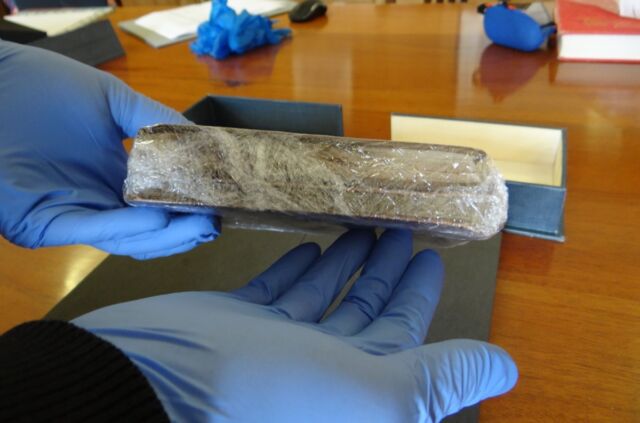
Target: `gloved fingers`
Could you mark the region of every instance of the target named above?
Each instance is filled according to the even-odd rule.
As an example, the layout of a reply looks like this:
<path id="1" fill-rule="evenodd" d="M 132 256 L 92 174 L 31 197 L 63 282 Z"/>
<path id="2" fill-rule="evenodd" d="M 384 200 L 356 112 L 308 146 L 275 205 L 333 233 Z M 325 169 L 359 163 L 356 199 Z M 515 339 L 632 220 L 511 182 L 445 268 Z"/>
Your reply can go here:
<path id="1" fill-rule="evenodd" d="M 442 262 L 438 254 L 432 250 L 424 250 L 417 254 L 412 260 L 402 277 L 388 304 L 382 313 L 368 326 L 353 338 L 357 345 L 368 352 L 385 354 L 417 346 L 423 343 L 439 300 L 443 285 L 444 271 Z"/>
<path id="2" fill-rule="evenodd" d="M 320 247 L 314 243 L 307 243 L 295 247 L 280 258 L 265 271 L 253 279 L 246 285 L 231 292 L 237 297 L 245 301 L 260 304 L 270 304 L 278 298 L 297 281 L 312 264 L 317 260 L 320 255 Z"/>
<path id="3" fill-rule="evenodd" d="M 375 241 L 375 233 L 370 230 L 351 230 L 338 238 L 324 253 L 299 279 L 293 286 L 272 304 L 276 311 L 295 320 L 311 322 L 317 322 L 322 316 L 339 291 L 349 279 L 360 267 L 367 258 Z"/>
<path id="4" fill-rule="evenodd" d="M 393 291 L 411 259 L 412 251 L 412 235 L 410 231 L 404 230 L 386 230 L 377 242 L 365 265 L 361 275 L 338 308 L 319 325 L 328 331 L 346 336 L 358 333 L 375 319 L 388 303 Z"/>
<path id="5" fill-rule="evenodd" d="M 414 378 L 417 373 L 424 375 L 421 388 L 422 398 L 429 415 L 436 421 L 485 399 L 503 394 L 512 389 L 518 380 L 518 369 L 509 354 L 500 347 L 481 341 L 458 339 L 427 345 L 392 356 L 392 359 L 401 361 L 409 377 Z"/>
<path id="6" fill-rule="evenodd" d="M 76 210 L 69 211 L 59 215 L 50 222 L 39 246 L 54 246 L 76 244 L 86 244 L 90 245 L 111 240 L 135 236 L 149 232 L 163 229 L 169 225 L 170 219 L 167 213 L 159 209 L 123 207 L 123 208 L 99 211 L 80 208 Z"/>
<path id="7" fill-rule="evenodd" d="M 164 228 L 159 230 L 146 232 L 132 237 L 122 238 L 100 243 L 94 244 L 95 247 L 112 254 L 133 256 L 139 258 L 151 258 L 164 255 L 166 251 L 179 250 L 181 247 L 194 242 L 198 244 L 210 241 L 216 238 L 219 233 L 219 223 L 217 217 L 206 215 L 179 215 L 171 217 L 170 223 Z"/>
<path id="8" fill-rule="evenodd" d="M 163 105 L 133 90 L 123 82 L 114 77 L 106 76 L 105 79 L 107 96 L 112 116 L 115 122 L 121 129 L 124 135 L 131 137 L 135 136 L 139 129 L 145 126 L 162 123 L 171 124 L 189 124 L 190 122 L 180 114 L 174 110 Z"/>
<path id="9" fill-rule="evenodd" d="M 197 240 L 193 240 L 185 243 L 172 248 L 167 249 L 148 252 L 139 254 L 135 254 L 131 256 L 133 258 L 137 260 L 146 260 L 170 256 L 187 252 L 201 244 L 206 241 Z"/>

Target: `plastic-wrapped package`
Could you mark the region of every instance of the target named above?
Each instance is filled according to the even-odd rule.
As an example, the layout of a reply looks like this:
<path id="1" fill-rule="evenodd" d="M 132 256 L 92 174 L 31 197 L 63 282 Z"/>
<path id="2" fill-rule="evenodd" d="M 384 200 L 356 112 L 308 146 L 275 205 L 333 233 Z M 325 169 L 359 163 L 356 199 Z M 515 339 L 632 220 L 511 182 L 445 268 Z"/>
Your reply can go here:
<path id="1" fill-rule="evenodd" d="M 199 126 L 157 125 L 141 129 L 135 139 L 128 163 L 128 174 L 125 184 L 125 200 L 132 205 L 156 205 L 182 211 L 210 212 L 223 216 L 224 223 L 231 226 L 275 230 L 321 230 L 335 225 L 407 228 L 436 240 L 466 241 L 490 238 L 502 228 L 507 218 L 507 189 L 502 177 L 482 150 L 427 144 L 380 141 L 257 130 Z"/>

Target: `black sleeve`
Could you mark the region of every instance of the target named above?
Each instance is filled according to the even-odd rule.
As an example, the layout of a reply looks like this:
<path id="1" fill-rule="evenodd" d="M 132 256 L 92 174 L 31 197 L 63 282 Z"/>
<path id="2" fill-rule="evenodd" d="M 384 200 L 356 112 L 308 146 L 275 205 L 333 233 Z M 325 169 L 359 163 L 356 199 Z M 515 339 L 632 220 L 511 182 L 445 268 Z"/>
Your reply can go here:
<path id="1" fill-rule="evenodd" d="M 36 321 L 20 325 L 0 336 L 0 422 L 48 422 L 55 421 L 74 422 L 103 421 L 107 422 L 120 421 L 168 421 L 168 417 L 149 383 L 137 367 L 116 347 L 87 331 L 64 321 Z"/>

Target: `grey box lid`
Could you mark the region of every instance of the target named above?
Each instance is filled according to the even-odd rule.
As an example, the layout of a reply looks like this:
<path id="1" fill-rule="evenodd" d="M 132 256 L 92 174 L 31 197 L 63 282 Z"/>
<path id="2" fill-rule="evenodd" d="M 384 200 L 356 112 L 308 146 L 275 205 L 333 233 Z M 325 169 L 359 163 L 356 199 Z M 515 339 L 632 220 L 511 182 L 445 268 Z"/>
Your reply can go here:
<path id="1" fill-rule="evenodd" d="M 335 104 L 329 104 L 228 96 L 217 96 L 211 95 L 204 98 L 184 112 L 186 118 L 200 125 L 258 129 L 313 134 L 343 136 L 342 106 Z"/>
<path id="2" fill-rule="evenodd" d="M 311 235 L 224 229 L 219 239 L 185 254 L 148 261 L 137 261 L 126 257 L 110 256 L 68 295 L 48 313 L 47 318 L 69 320 L 88 312 L 112 304 L 172 292 L 205 290 L 226 291 L 238 288 L 265 269 L 289 249 L 301 243 L 313 241 L 325 248 L 336 238 L 332 235 Z M 469 338 L 488 341 L 490 328 L 501 239 L 498 234 L 490 240 L 470 243 L 459 247 L 440 250 L 445 265 L 446 279 L 444 289 L 429 332 L 427 343 L 456 338 Z M 471 407 L 445 420 L 449 422 L 472 422 L 477 420 L 478 407 Z M 424 243 L 414 242 L 414 252 L 426 247 Z"/>
<path id="3" fill-rule="evenodd" d="M 95 66 L 105 62 L 126 55 L 109 20 L 100 20 L 75 30 L 56 36 L 43 38 L 30 43 L 30 45 L 53 51 L 69 57 L 91 66 Z"/>

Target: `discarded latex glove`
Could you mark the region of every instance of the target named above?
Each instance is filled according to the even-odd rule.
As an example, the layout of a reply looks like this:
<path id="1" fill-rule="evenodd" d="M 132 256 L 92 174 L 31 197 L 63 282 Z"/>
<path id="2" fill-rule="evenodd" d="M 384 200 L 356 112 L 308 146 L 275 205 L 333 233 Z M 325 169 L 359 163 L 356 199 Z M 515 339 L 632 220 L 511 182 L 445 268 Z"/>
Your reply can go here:
<path id="1" fill-rule="evenodd" d="M 524 11 L 518 9 L 504 2 L 480 9 L 484 15 L 484 26 L 485 32 L 489 39 L 499 45 L 522 51 L 529 52 L 539 49 L 556 30 L 556 26 L 552 23 L 541 24 Z"/>
<path id="2" fill-rule="evenodd" d="M 227 5 L 227 0 L 212 0 L 212 8 L 209 21 L 200 25 L 198 29 L 197 38 L 191 45 L 192 51 L 199 55 L 210 55 L 217 59 L 223 59 L 232 54 L 241 54 L 258 47 L 268 44 L 276 44 L 291 34 L 291 29 L 272 29 L 272 21 L 259 15 L 252 15 L 243 10 L 239 15 Z"/>

